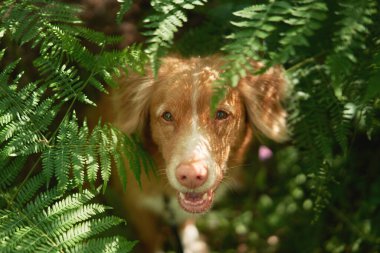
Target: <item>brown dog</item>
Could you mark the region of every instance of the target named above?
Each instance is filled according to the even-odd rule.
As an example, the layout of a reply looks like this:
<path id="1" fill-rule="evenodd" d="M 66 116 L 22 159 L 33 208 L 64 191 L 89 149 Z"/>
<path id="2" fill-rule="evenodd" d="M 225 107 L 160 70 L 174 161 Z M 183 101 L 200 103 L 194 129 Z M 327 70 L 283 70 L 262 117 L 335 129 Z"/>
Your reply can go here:
<path id="1" fill-rule="evenodd" d="M 157 165 L 159 172 L 164 177 L 142 177 L 142 190 L 130 179 L 125 193 L 116 185 L 117 192 L 130 222 L 134 223 L 141 241 L 145 247 L 144 252 L 154 252 L 159 249 L 163 240 L 162 223 L 157 217 L 163 216 L 172 221 L 187 224 L 185 220 L 194 216 L 193 214 L 205 212 L 211 208 L 215 193 L 229 167 L 235 167 L 243 162 L 244 155 L 253 134 L 257 131 L 276 141 L 283 141 L 286 137 L 286 114 L 281 105 L 286 84 L 282 67 L 272 67 L 263 74 L 256 76 L 250 75 L 240 80 L 237 87 L 229 89 L 225 98 L 218 105 L 215 115 L 211 115 L 210 106 L 213 82 L 218 79 L 224 62 L 220 56 L 209 56 L 211 57 L 185 59 L 177 57 L 167 57 L 162 60 L 162 65 L 156 79 L 148 69 L 145 76 L 134 74 L 121 80 L 121 89 L 114 94 L 113 119 L 117 126 L 128 134 L 137 133 L 141 135 L 146 148 L 152 155 Z M 194 227 L 191 225 L 183 228 L 193 239 L 183 238 L 187 252 L 205 252 L 207 247 L 199 241 L 198 235 Z M 260 68 L 260 63 L 251 63 L 255 69 Z M 114 178 L 114 183 L 119 185 L 119 179 Z M 185 244 L 191 244 L 190 248 Z"/>

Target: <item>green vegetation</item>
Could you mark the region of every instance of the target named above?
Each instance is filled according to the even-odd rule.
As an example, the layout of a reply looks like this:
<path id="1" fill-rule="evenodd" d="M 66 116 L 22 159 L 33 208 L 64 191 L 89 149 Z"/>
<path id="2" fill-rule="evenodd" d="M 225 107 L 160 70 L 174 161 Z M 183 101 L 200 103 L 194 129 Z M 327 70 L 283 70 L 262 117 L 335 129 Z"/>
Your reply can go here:
<path id="1" fill-rule="evenodd" d="M 78 17 L 81 10 L 78 6 L 50 0 L 3 0 L 0 6 L 0 252 L 129 252 L 136 242 L 107 230 L 125 225 L 122 219 L 111 215 L 107 208 L 95 199 L 105 191 L 111 174 L 111 166 L 115 166 L 124 186 L 128 190 L 123 158 L 128 158 L 137 180 L 144 169 L 139 164 L 148 164 L 149 159 L 142 150 L 136 137 L 125 135 L 110 125 L 99 122 L 95 127 L 89 127 L 86 119 L 76 112 L 77 108 L 97 105 L 93 90 L 107 94 L 107 89 L 118 85 L 113 78 L 127 71 L 141 72 L 148 60 L 156 72 L 161 58 L 171 50 L 186 56 L 222 53 L 229 60 L 221 79 L 215 85 L 214 104 L 223 96 L 226 87 L 236 85 L 239 79 L 247 74 L 247 62 L 252 59 L 261 60 L 267 67 L 281 63 L 286 70 L 291 87 L 286 105 L 289 113 L 288 125 L 293 138 L 287 143 L 279 145 L 263 140 L 274 152 L 273 158 L 263 161 L 253 157 L 245 167 L 245 188 L 229 195 L 199 221 L 202 232 L 206 234 L 211 248 L 215 252 L 379 252 L 380 246 L 380 115 L 380 6 L 376 0 L 350 0 L 328 1 L 317 0 L 279 1 L 229 1 L 151 0 L 151 9 L 145 10 L 140 29 L 147 39 L 142 45 L 132 45 L 123 50 L 113 49 L 122 39 L 89 29 Z M 119 11 L 113 18 L 120 23 L 134 1 L 119 1 Z"/>

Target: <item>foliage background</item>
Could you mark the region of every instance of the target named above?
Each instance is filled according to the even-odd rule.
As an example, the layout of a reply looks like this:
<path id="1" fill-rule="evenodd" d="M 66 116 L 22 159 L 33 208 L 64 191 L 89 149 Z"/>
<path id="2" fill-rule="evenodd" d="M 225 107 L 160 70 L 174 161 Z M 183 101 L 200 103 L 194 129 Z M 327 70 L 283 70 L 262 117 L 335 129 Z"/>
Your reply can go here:
<path id="1" fill-rule="evenodd" d="M 137 179 L 142 170 L 139 164 L 147 164 L 149 159 L 140 147 L 137 138 L 124 135 L 109 125 L 101 122 L 93 128 L 88 126 L 82 108 L 95 105 L 100 92 L 106 92 L 105 84 L 116 86 L 112 78 L 128 67 L 134 71 L 141 71 L 148 60 L 154 69 L 159 68 L 159 58 L 172 50 L 185 55 L 206 55 L 222 51 L 230 61 L 221 80 L 215 84 L 215 102 L 223 95 L 224 87 L 236 85 L 238 79 L 246 74 L 242 69 L 249 59 L 259 59 L 268 65 L 284 64 L 292 87 L 287 103 L 292 140 L 280 146 L 264 139 L 253 147 L 244 170 L 246 174 L 243 188 L 231 192 L 198 222 L 213 252 L 380 252 L 380 179 L 379 175 L 380 153 L 380 98 L 380 23 L 379 4 L 374 0 L 324 1 L 320 0 L 278 1 L 192 1 L 188 0 L 122 1 L 78 1 L 7 0 L 0 3 L 0 41 L 1 45 L 0 104 L 0 252 L 128 252 L 135 243 L 130 234 L 125 234 L 124 222 L 96 200 L 106 188 L 113 164 L 125 184 L 126 180 L 122 160 L 124 155 L 129 160 Z M 274 155 L 265 157 L 258 155 L 262 143 L 270 148 Z"/>

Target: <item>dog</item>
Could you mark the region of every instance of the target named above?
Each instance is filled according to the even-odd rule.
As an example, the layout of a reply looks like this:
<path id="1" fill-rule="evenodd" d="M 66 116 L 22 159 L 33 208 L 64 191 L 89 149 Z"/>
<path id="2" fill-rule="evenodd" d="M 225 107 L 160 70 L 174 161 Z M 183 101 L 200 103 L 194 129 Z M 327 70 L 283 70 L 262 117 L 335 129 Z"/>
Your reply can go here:
<path id="1" fill-rule="evenodd" d="M 260 75 L 250 74 L 240 80 L 236 87 L 227 89 L 226 96 L 217 106 L 214 114 L 210 108 L 214 82 L 220 78 L 225 60 L 219 54 L 214 56 L 185 58 L 177 56 L 168 56 L 161 59 L 161 66 L 156 77 L 148 67 L 145 75 L 131 73 L 128 77 L 124 76 L 119 79 L 120 87 L 112 96 L 113 109 L 111 119 L 121 130 L 128 134 L 139 134 L 144 146 L 154 159 L 159 176 L 150 176 L 143 173 L 141 177 L 142 188 L 132 179 L 128 180 L 127 191 L 123 191 L 117 174 L 113 173 L 113 189 L 125 212 L 128 221 L 135 226 L 141 245 L 141 252 L 158 252 L 163 246 L 168 231 L 163 224 L 177 224 L 182 232 L 183 252 L 208 252 L 207 245 L 204 243 L 194 225 L 195 215 L 205 213 L 211 208 L 218 188 L 227 173 L 232 174 L 237 172 L 227 170 L 242 164 L 253 135 L 263 135 L 275 141 L 283 141 L 287 138 L 286 113 L 282 105 L 286 90 L 286 80 L 283 68 L 279 66 L 273 66 Z M 262 63 L 252 61 L 250 66 L 257 70 L 263 67 Z"/>

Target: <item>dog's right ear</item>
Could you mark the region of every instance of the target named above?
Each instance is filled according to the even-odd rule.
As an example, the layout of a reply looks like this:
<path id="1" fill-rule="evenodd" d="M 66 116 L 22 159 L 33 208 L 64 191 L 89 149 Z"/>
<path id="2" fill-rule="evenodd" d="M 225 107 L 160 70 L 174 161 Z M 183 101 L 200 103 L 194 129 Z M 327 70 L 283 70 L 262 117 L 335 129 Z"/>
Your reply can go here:
<path id="1" fill-rule="evenodd" d="M 135 133 L 141 133 L 147 121 L 151 97 L 153 93 L 154 79 L 150 70 L 144 75 L 131 72 L 127 77 L 123 76 L 119 81 L 120 85 L 119 89 L 115 89 L 114 100 L 114 109 L 117 115 L 115 123 L 121 130 L 128 134 Z"/>

